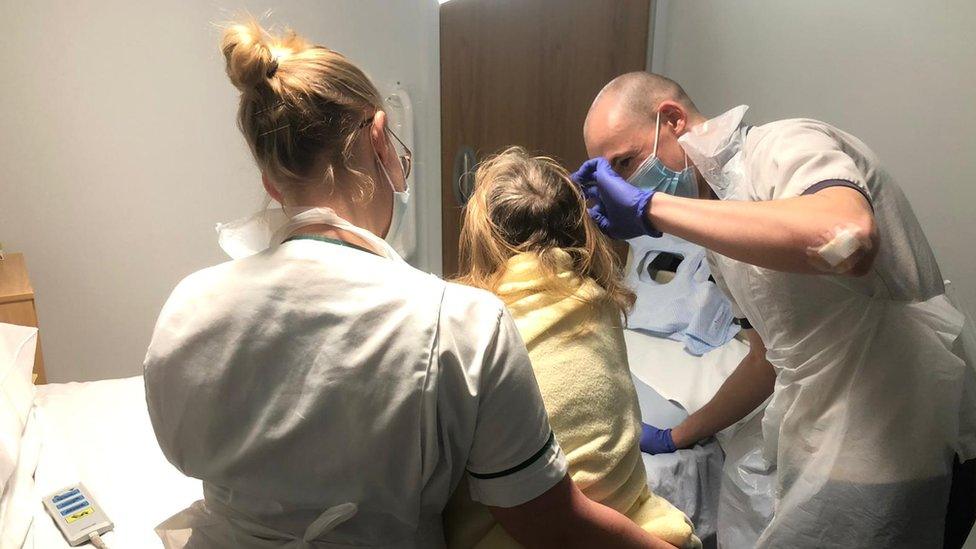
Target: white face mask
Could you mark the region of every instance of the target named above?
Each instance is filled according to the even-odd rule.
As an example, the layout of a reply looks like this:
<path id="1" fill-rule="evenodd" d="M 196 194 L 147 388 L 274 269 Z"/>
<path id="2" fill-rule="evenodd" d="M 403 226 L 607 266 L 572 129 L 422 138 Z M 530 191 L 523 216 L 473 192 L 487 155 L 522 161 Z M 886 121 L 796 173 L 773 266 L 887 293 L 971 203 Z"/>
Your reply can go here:
<path id="1" fill-rule="evenodd" d="M 376 154 L 376 161 L 384 175 L 388 181 L 392 191 L 392 211 L 390 225 L 384 240 L 391 245 L 399 242 L 400 232 L 402 231 L 403 221 L 409 204 L 410 190 L 408 186 L 404 191 L 397 191 L 387 170 Z M 405 177 L 403 185 L 407 185 Z"/>

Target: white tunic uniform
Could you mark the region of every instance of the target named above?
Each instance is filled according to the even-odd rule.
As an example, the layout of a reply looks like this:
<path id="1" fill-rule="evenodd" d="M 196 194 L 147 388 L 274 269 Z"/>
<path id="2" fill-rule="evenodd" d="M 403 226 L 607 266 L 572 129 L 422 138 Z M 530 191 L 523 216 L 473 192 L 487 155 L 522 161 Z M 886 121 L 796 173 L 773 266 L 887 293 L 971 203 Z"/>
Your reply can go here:
<path id="1" fill-rule="evenodd" d="M 764 459 L 777 470 L 774 516 L 757 541 L 760 547 L 941 547 L 953 453 L 966 460 L 976 456 L 976 397 L 972 365 L 962 348 L 960 335 L 971 330 L 962 314 L 949 303 L 936 260 L 905 196 L 881 167 L 875 155 L 859 139 L 813 119 L 784 120 L 752 128 L 740 127 L 742 109 L 730 125 L 726 119 L 726 143 L 710 151 L 685 143 L 685 149 L 696 164 L 704 151 L 714 162 L 702 159 L 703 175 L 724 199 L 758 201 L 793 198 L 839 184 L 857 189 L 870 201 L 880 236 L 880 249 L 870 274 L 860 277 L 790 274 L 754 266 L 712 253 L 713 272 L 761 336 L 778 378 L 763 420 Z"/>
<path id="2" fill-rule="evenodd" d="M 209 547 L 435 547 L 443 545 L 440 513 L 466 470 L 474 498 L 491 506 L 515 506 L 543 494 L 566 474 L 565 458 L 555 443 L 524 345 L 502 303 L 486 292 L 443 282 L 408 265 L 353 248 L 312 240 L 294 240 L 253 255 L 193 273 L 178 285 L 161 312 L 145 362 L 147 401 L 162 452 L 185 474 L 204 480 L 205 500 L 160 526 L 167 544 Z"/>

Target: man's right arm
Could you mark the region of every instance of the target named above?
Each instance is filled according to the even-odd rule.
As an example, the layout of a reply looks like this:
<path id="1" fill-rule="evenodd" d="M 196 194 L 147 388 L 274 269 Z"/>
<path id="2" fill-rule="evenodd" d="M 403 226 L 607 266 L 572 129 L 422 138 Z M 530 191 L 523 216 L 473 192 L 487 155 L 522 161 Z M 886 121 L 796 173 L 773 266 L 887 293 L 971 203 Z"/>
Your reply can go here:
<path id="1" fill-rule="evenodd" d="M 578 488 L 568 475 L 543 494 L 523 504 L 509 508 L 489 507 L 490 511 L 502 527 L 519 543 L 528 548 L 579 548 L 602 547 L 673 549 L 672 545 L 652 536 L 634 523 L 614 510 L 588 499 Z"/>
<path id="2" fill-rule="evenodd" d="M 750 350 L 733 373 L 729 376 L 711 400 L 705 405 L 672 430 L 671 434 L 675 448 L 684 448 L 692 446 L 698 441 L 713 435 L 744 418 L 761 404 L 772 394 L 775 381 L 775 370 L 765 357 L 766 349 L 756 330 L 747 330 L 746 334 L 750 343 Z"/>

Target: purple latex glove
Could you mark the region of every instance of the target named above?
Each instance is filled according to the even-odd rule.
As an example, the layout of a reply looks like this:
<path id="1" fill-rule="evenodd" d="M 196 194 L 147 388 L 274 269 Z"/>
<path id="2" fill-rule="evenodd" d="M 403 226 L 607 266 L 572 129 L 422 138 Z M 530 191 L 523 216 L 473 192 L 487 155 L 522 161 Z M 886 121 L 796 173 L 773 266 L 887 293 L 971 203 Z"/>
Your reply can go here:
<path id="1" fill-rule="evenodd" d="M 642 431 L 640 441 L 640 447 L 641 451 L 652 455 L 666 453 L 672 453 L 677 450 L 674 444 L 672 436 L 672 429 L 661 429 L 642 423 Z"/>
<path id="2" fill-rule="evenodd" d="M 595 202 L 587 211 L 599 228 L 608 236 L 615 239 L 629 239 L 646 235 L 658 237 L 662 234 L 653 228 L 647 220 L 646 211 L 655 191 L 636 187 L 630 184 L 616 173 L 605 158 L 597 157 L 586 161 L 576 172 L 571 175 L 571 179 L 580 186 L 586 198 Z"/>

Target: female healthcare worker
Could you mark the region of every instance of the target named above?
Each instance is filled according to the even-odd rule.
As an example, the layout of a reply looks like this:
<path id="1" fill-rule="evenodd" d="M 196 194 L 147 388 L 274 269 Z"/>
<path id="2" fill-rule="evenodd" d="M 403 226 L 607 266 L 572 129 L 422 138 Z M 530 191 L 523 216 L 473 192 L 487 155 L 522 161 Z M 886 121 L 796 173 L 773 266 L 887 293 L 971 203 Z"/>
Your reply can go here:
<path id="1" fill-rule="evenodd" d="M 441 510 L 465 473 L 474 498 L 490 506 L 501 525 L 526 546 L 667 547 L 612 510 L 587 500 L 566 475 L 566 461 L 552 434 L 525 348 L 502 302 L 485 292 L 447 283 L 407 266 L 385 241 L 395 235 L 408 192 L 409 150 L 397 153 L 378 92 L 366 76 L 342 55 L 289 34 L 277 40 L 253 22 L 230 26 L 221 42 L 230 79 L 240 91 L 239 123 L 261 172 L 266 190 L 283 208 L 221 227 L 221 244 L 236 259 L 192 274 L 178 285 L 161 311 L 145 361 L 146 401 L 163 454 L 184 473 L 203 480 L 204 499 L 157 528 L 167 547 L 443 547 Z"/>
<path id="2" fill-rule="evenodd" d="M 744 105 L 707 121 L 676 82 L 649 73 L 630 73 L 609 83 L 592 104 L 583 131 L 591 159 L 574 175 L 592 201 L 591 215 L 608 235 L 623 239 L 665 231 L 710 249 L 713 274 L 755 329 L 749 331 L 752 350 L 709 403 L 673 430 L 645 432 L 644 446 L 664 452 L 687 446 L 740 420 L 772 394 L 762 422 L 764 460 L 777 475 L 774 514 L 755 544 L 761 547 L 863 547 L 908 548 L 941 547 L 954 454 L 964 461 L 976 457 L 976 392 L 972 328 L 949 302 L 939 268 L 906 198 L 862 141 L 824 123 L 808 119 L 784 120 L 756 127 L 743 126 Z M 697 200 L 698 194 L 720 200 Z"/>

